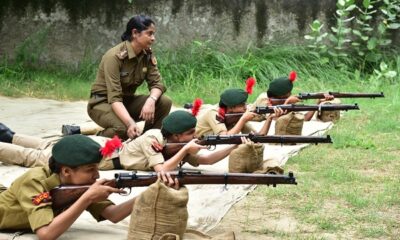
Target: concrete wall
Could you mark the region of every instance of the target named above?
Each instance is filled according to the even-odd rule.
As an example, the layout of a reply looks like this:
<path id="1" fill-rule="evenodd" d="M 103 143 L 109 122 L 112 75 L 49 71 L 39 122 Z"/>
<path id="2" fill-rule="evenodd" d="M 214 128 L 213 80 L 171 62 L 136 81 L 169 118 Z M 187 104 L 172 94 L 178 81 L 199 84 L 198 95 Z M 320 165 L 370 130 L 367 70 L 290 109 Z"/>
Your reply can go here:
<path id="1" fill-rule="evenodd" d="M 131 16 L 142 13 L 149 15 L 155 20 L 157 30 L 155 50 L 162 48 L 175 48 L 186 44 L 194 40 L 204 41 L 209 40 L 221 42 L 227 47 L 244 48 L 251 44 L 258 44 L 274 41 L 295 42 L 302 41 L 304 35 L 309 29 L 308 25 L 315 18 L 330 22 L 334 13 L 336 0 L 133 0 L 132 5 L 126 0 L 0 0 L 0 14 L 1 28 L 0 55 L 16 56 L 16 51 L 38 56 L 42 62 L 76 63 L 86 59 L 98 58 L 110 47 L 118 42 L 127 22 Z"/>

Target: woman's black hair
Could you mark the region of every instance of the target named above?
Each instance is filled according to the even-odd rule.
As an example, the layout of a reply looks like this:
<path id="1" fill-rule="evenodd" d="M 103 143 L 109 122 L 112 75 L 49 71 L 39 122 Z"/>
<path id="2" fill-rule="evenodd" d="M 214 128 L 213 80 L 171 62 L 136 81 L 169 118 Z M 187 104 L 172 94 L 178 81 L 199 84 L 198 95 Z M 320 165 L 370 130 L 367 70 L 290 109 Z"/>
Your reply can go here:
<path id="1" fill-rule="evenodd" d="M 141 32 L 149 28 L 151 24 L 155 24 L 153 20 L 148 16 L 144 15 L 139 15 L 132 17 L 127 24 L 125 32 L 121 35 L 121 40 L 124 41 L 129 40 L 127 41 L 132 41 L 132 30 L 135 29 L 139 32 Z"/>
<path id="2" fill-rule="evenodd" d="M 163 128 L 161 128 L 161 133 L 165 139 L 166 138 L 167 138 L 171 136 L 173 134 Z"/>
<path id="3" fill-rule="evenodd" d="M 226 109 L 227 107 L 224 103 L 223 104 L 221 100 L 219 103 L 219 107 L 222 108 Z"/>
<path id="4" fill-rule="evenodd" d="M 270 91 L 268 89 L 267 94 L 268 98 L 276 98 L 280 96 L 277 96 Z"/>
<path id="5" fill-rule="evenodd" d="M 62 165 L 56 162 L 53 156 L 51 156 L 48 162 L 49 168 L 50 169 L 52 173 L 57 173 L 58 175 L 61 171 L 61 167 L 66 165 Z M 77 168 L 79 166 L 73 167 L 67 166 L 73 169 Z"/>

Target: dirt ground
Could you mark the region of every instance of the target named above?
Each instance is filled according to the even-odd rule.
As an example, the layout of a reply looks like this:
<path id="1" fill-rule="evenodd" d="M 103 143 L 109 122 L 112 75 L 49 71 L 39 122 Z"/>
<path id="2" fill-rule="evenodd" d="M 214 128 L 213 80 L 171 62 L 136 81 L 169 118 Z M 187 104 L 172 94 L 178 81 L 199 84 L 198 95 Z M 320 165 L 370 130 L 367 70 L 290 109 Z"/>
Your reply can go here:
<path id="1" fill-rule="evenodd" d="M 281 239 L 271 236 L 273 234 L 267 234 L 270 232 L 279 232 L 287 234 L 293 233 L 299 231 L 300 225 L 292 216 L 290 212 L 284 209 L 273 207 L 267 204 L 265 197 L 260 188 L 264 188 L 260 186 L 231 208 L 218 225 L 218 226 L 209 232 L 210 235 L 214 235 L 228 231 L 234 231 L 237 238 L 241 240 L 247 240 L 256 239 L 260 240 Z"/>

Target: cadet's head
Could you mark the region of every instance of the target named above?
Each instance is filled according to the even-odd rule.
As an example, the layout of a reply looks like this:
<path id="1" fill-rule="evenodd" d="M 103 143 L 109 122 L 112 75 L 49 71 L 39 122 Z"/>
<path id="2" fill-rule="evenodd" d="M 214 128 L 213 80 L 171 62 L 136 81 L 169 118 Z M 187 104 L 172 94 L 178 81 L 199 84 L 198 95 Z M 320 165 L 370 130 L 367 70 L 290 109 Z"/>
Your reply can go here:
<path id="1" fill-rule="evenodd" d="M 223 92 L 220 96 L 220 100 L 219 105 L 220 108 L 226 109 L 226 113 L 242 112 L 246 111 L 246 103 L 249 94 L 252 94 L 253 89 L 252 89 L 255 83 L 255 79 L 253 78 L 248 78 L 246 81 L 246 90 L 240 89 L 228 89 Z"/>
<path id="2" fill-rule="evenodd" d="M 195 129 L 197 121 L 196 117 L 190 113 L 182 110 L 178 110 L 171 113 L 163 119 L 162 126 L 161 130 L 164 137 L 171 141 L 176 142 L 187 142 L 195 138 Z"/>
<path id="3" fill-rule="evenodd" d="M 63 184 L 73 184 L 77 185 L 94 183 L 99 176 L 98 168 L 98 164 L 102 158 L 100 151 L 100 145 L 88 137 L 83 135 L 73 135 L 64 137 L 53 146 L 51 159 L 49 161 L 49 166 L 52 172 L 59 174 Z"/>
<path id="4" fill-rule="evenodd" d="M 138 41 L 141 43 L 146 42 L 150 42 L 150 44 L 155 41 L 155 24 L 153 20 L 148 16 L 142 15 L 138 15 L 133 17 L 132 17 L 127 24 L 125 32 L 121 35 L 121 40 L 124 41 L 134 41 L 132 40 Z"/>
<path id="5" fill-rule="evenodd" d="M 227 113 L 240 112 L 244 112 L 246 109 L 246 102 L 249 94 L 242 89 L 226 89 L 220 96 L 219 108 L 225 108 Z"/>
<path id="6" fill-rule="evenodd" d="M 283 77 L 277 78 L 270 82 L 269 87 L 267 91 L 268 98 L 274 98 L 281 99 L 289 97 L 293 88 L 293 82 L 295 81 L 296 77 L 296 72 L 292 71 L 289 75 L 288 77 Z"/>

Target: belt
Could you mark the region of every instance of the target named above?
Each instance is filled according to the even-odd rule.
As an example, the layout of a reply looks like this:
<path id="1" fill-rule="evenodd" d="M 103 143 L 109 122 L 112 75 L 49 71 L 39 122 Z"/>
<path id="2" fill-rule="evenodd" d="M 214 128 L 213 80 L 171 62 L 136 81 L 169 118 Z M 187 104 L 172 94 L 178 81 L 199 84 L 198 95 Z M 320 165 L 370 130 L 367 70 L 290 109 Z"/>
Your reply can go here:
<path id="1" fill-rule="evenodd" d="M 107 94 L 102 94 L 94 93 L 90 93 L 90 98 L 92 98 L 92 97 L 96 99 L 97 98 L 106 98 L 107 96 Z"/>
<path id="2" fill-rule="evenodd" d="M 116 158 L 111 159 L 113 163 L 114 169 L 123 169 L 122 164 L 121 166 L 120 158 L 118 157 L 114 157 Z"/>

